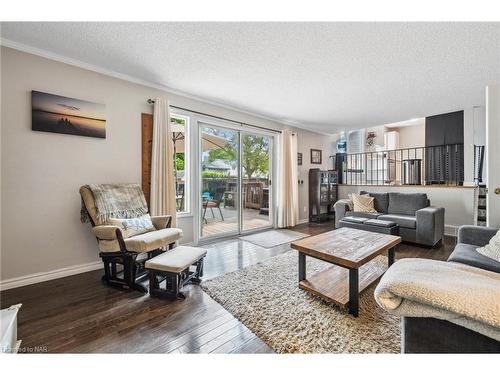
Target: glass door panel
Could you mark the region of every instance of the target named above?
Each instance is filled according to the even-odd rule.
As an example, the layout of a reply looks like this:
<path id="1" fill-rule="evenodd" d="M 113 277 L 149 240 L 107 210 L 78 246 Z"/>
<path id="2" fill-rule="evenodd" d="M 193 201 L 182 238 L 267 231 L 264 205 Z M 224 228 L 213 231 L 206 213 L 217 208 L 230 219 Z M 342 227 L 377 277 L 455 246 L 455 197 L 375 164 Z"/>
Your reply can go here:
<path id="1" fill-rule="evenodd" d="M 271 200 L 272 196 L 271 191 L 271 173 L 272 137 L 264 135 L 241 132 L 241 163 L 242 219 L 242 231 L 249 231 L 256 230 L 271 226 L 273 223 L 271 210 L 273 206 Z"/>
<path id="2" fill-rule="evenodd" d="M 239 131 L 202 124 L 200 128 L 200 161 L 201 181 L 200 194 L 201 238 L 216 237 L 239 233 L 240 228 L 239 191 Z"/>

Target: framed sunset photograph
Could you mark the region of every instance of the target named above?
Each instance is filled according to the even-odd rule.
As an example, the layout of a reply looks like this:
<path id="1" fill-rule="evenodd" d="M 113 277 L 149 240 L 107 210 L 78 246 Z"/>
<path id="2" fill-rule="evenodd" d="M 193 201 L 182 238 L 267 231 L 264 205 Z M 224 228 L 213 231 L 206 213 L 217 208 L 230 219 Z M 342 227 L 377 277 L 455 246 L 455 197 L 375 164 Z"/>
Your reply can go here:
<path id="1" fill-rule="evenodd" d="M 32 91 L 31 95 L 32 105 L 32 130 L 37 131 L 49 132 L 83 136 L 101 138 L 106 138 L 106 130 L 105 105 L 77 99 L 36 91 Z"/>

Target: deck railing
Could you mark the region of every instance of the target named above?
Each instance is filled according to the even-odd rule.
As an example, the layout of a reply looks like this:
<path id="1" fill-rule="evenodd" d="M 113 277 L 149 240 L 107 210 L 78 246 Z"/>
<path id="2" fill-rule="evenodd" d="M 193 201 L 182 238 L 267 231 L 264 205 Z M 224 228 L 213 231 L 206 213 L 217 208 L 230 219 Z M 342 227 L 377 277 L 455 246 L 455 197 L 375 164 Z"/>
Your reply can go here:
<path id="1" fill-rule="evenodd" d="M 238 177 L 202 177 L 202 191 L 206 194 L 216 199 L 224 201 L 225 206 L 236 206 L 236 202 L 238 181 L 239 181 Z M 242 178 L 242 193 L 243 207 L 257 209 L 268 208 L 269 200 L 269 180 L 266 178 L 260 178 Z"/>
<path id="2" fill-rule="evenodd" d="M 372 151 L 360 153 L 338 154 L 334 157 L 342 159 L 333 162 L 340 167 L 339 176 L 339 183 L 350 185 L 420 185 L 437 184 L 457 186 L 462 185 L 464 180 L 464 148 L 462 144 L 405 148 L 390 150 Z"/>

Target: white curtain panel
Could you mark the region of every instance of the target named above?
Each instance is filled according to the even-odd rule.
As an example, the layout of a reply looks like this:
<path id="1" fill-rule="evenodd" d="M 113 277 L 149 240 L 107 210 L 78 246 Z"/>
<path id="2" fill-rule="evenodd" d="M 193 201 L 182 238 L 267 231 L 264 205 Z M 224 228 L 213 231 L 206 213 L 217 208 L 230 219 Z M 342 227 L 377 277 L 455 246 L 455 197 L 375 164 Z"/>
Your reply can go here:
<path id="1" fill-rule="evenodd" d="M 298 176 L 297 153 L 297 135 L 285 128 L 280 138 L 280 155 L 278 167 L 279 171 L 278 188 L 278 222 L 277 224 L 279 228 L 294 227 L 298 222 L 299 214 L 298 191 Z"/>
<path id="2" fill-rule="evenodd" d="M 152 216 L 161 215 L 172 215 L 172 227 L 176 226 L 176 196 L 174 176 L 173 144 L 170 120 L 170 113 L 168 100 L 161 98 L 155 98 L 153 120 L 152 156 L 151 167 L 150 212 Z"/>

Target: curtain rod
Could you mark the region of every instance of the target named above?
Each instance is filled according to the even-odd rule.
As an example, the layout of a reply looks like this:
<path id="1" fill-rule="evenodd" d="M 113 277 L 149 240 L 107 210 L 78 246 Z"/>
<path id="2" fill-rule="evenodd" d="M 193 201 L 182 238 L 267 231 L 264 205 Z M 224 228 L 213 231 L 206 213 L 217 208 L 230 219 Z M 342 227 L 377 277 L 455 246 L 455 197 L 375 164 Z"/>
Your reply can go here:
<path id="1" fill-rule="evenodd" d="M 281 134 L 283 132 L 282 131 L 270 128 L 268 128 L 239 121 L 234 120 L 219 116 L 213 115 L 206 113 L 177 106 L 171 105 L 169 107 L 189 112 L 196 114 L 205 116 L 217 119 L 231 122 L 236 123 L 242 126 L 247 126 L 261 129 Z M 147 100 L 148 104 L 154 104 L 155 101 L 153 99 L 149 99 Z"/>

